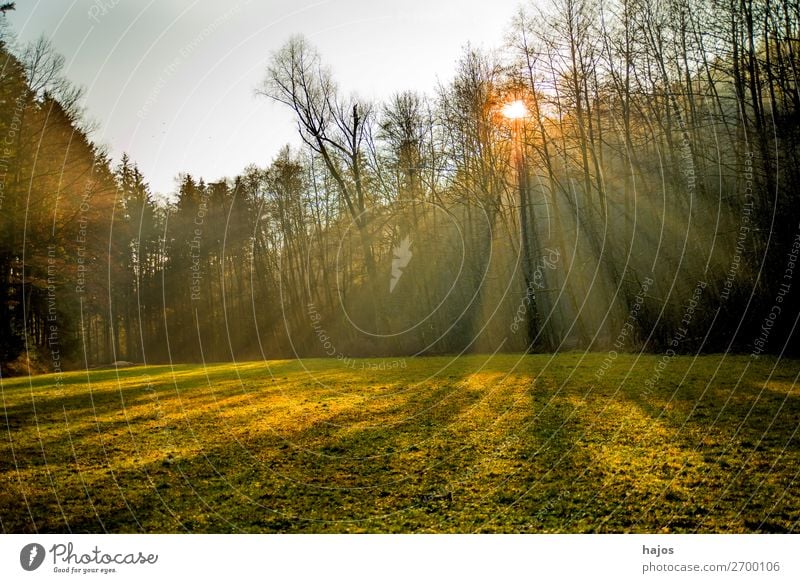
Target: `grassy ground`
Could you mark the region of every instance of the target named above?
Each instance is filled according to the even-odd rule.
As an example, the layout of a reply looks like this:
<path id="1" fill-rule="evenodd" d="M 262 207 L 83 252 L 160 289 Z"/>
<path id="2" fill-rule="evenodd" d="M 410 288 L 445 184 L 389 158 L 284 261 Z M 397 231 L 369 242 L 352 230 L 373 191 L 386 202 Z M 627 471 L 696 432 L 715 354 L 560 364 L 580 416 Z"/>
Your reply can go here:
<path id="1" fill-rule="evenodd" d="M 659 357 L 621 355 L 605 370 L 602 353 L 557 355 L 407 359 L 404 368 L 380 371 L 383 361 L 278 361 L 235 365 L 141 367 L 66 374 L 60 384 L 53 375 L 3 380 L 0 416 L 0 525 L 5 532 L 299 532 L 781 532 L 798 530 L 800 514 L 798 427 L 800 423 L 800 393 L 795 383 L 799 362 L 715 356 L 669 359 L 653 389 Z"/>

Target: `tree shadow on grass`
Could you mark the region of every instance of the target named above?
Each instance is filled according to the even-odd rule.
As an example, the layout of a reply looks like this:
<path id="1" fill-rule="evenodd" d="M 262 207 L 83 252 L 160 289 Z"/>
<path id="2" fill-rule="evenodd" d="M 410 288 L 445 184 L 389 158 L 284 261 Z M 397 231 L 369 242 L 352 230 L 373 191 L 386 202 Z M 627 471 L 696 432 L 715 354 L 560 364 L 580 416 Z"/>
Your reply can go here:
<path id="1" fill-rule="evenodd" d="M 796 443 L 783 447 L 800 419 L 798 396 L 770 384 L 757 400 L 761 385 L 751 379 L 735 387 L 735 370 L 721 374 L 701 400 L 703 374 L 671 397 L 686 367 L 676 366 L 653 393 L 643 394 L 640 374 L 617 389 L 621 376 L 589 391 L 580 383 L 563 384 L 564 368 L 538 375 L 543 358 L 525 360 L 518 378 L 501 385 L 489 374 L 484 381 L 470 376 L 476 365 L 459 362 L 428 382 L 428 370 L 446 367 L 447 359 L 387 375 L 320 368 L 312 378 L 294 363 L 275 382 L 256 367 L 240 369 L 240 377 L 220 369 L 187 371 L 174 388 L 170 376 L 151 393 L 135 383 L 97 392 L 100 433 L 84 390 L 68 412 L 73 429 L 62 432 L 64 402 L 50 394 L 36 410 L 46 416 L 43 439 L 49 466 L 32 464 L 40 445 L 34 433 L 14 430 L 15 452 L 22 463 L 19 476 L 10 461 L 0 468 L 0 517 L 7 532 L 30 532 L 35 529 L 23 499 L 28 501 L 40 532 L 116 532 L 560 532 L 655 532 L 664 527 L 678 531 L 725 532 L 787 530 L 797 515 L 798 501 L 788 488 L 798 464 Z M 514 359 L 506 356 L 481 368 L 486 373 L 505 373 Z M 134 424 L 128 427 L 120 412 L 123 397 Z M 12 411 L 18 419 L 31 414 L 23 408 Z M 54 489 L 66 515 L 66 522 L 55 501 Z"/>
<path id="2" fill-rule="evenodd" d="M 790 385 L 780 389 L 764 384 L 769 372 L 766 364 L 751 368 L 746 378 L 740 379 L 740 366 L 722 367 L 711 383 L 703 376 L 683 382 L 683 369 L 667 377 L 648 396 L 630 387 L 620 392 L 621 398 L 650 419 L 669 428 L 671 436 L 669 443 L 664 443 L 660 452 L 654 447 L 652 463 L 641 480 L 658 479 L 663 485 L 641 511 L 646 513 L 636 523 L 637 529 L 648 522 L 676 532 L 790 532 L 800 511 L 800 500 L 791 485 L 800 462 L 797 439 L 791 439 L 800 421 L 800 396 L 789 392 Z M 740 359 L 733 358 L 733 363 L 741 364 Z"/>
<path id="3" fill-rule="evenodd" d="M 459 395 L 454 386 L 434 386 L 406 393 L 378 413 L 346 409 L 284 438 L 264 431 L 243 444 L 224 439 L 219 425 L 196 426 L 201 443 L 192 452 L 163 451 L 164 440 L 150 442 L 144 457 L 156 457 L 152 462 L 111 457 L 112 465 L 120 464 L 113 478 L 102 464 L 101 445 L 90 432 L 72 437 L 79 462 L 74 462 L 71 445 L 52 442 L 46 477 L 43 471 L 34 472 L 23 486 L 39 532 L 89 532 L 138 530 L 138 526 L 123 502 L 123 494 L 143 529 L 150 532 L 201 531 L 205 532 L 330 530 L 341 531 L 350 528 L 382 530 L 372 519 L 383 514 L 397 514 L 415 503 L 417 492 L 424 492 L 431 459 L 427 452 L 437 433 L 478 397 Z M 4 504 L 3 527 L 15 533 L 35 530 L 16 484 L 6 475 L 12 489 L 17 491 L 16 501 Z M 62 505 L 67 515 L 66 523 L 57 507 L 47 479 L 52 479 L 63 496 Z M 106 445 L 120 450 L 120 455 L 131 454 L 129 445 L 107 438 Z M 348 429 L 367 419 L 368 427 Z M 410 458 L 408 450 L 417 450 Z"/>

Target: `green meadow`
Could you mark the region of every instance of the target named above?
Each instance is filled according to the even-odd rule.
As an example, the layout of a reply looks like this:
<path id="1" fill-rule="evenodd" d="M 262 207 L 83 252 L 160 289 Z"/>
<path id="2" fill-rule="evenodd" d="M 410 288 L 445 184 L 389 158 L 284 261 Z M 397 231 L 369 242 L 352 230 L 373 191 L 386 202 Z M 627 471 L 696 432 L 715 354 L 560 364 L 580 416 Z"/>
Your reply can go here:
<path id="1" fill-rule="evenodd" d="M 604 365 L 605 354 L 565 353 L 561 355 L 429 357 L 396 361 L 323 359 L 202 365 L 148 366 L 3 379 L 0 424 L 0 525 L 4 532 L 508 532 L 784 532 L 797 530 L 800 510 L 798 427 L 800 423 L 800 394 L 795 383 L 800 365 L 797 361 L 715 355 L 671 358 L 659 372 L 659 356 L 620 355 Z"/>

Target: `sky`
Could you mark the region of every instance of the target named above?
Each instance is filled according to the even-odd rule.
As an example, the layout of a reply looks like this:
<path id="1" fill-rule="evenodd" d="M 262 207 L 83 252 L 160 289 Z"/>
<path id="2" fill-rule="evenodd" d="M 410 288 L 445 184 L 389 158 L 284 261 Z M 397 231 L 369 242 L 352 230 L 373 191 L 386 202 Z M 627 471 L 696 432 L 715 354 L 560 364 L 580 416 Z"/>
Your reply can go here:
<path id="1" fill-rule="evenodd" d="M 92 136 L 116 161 L 125 151 L 135 160 L 156 193 L 169 194 L 175 190 L 177 173 L 187 172 L 210 181 L 239 174 L 248 164 L 268 165 L 284 144 L 300 145 L 290 109 L 256 95 L 271 54 L 293 34 L 303 34 L 318 48 L 344 93 L 379 101 L 407 88 L 432 94 L 439 80 L 447 82 L 466 43 L 489 50 L 500 45 L 521 0 L 398 0 L 268 0 L 188 1 L 166 0 L 16 0 L 17 8 L 7 15 L 20 45 L 46 35 L 66 58 L 66 76 L 86 90 L 85 103 L 88 118 L 98 126 Z"/>

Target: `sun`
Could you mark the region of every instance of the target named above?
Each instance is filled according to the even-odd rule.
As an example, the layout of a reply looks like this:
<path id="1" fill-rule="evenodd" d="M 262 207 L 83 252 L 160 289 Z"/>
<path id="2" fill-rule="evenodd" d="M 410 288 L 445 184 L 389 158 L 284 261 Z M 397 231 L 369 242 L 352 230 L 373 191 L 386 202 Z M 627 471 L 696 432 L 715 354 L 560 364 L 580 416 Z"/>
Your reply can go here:
<path id="1" fill-rule="evenodd" d="M 523 118 L 528 116 L 529 112 L 525 104 L 522 100 L 515 100 L 503 106 L 501 112 L 505 118 L 514 120 Z"/>

